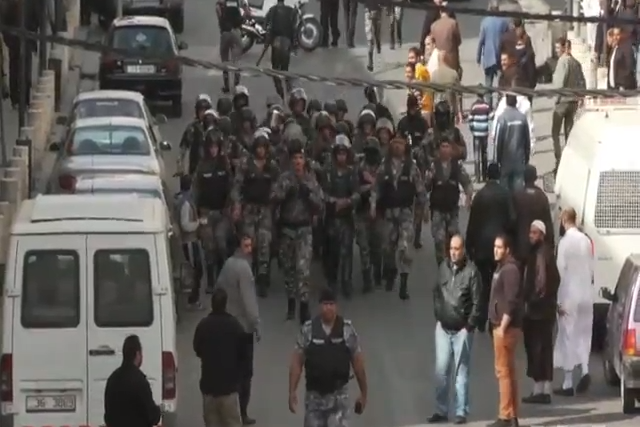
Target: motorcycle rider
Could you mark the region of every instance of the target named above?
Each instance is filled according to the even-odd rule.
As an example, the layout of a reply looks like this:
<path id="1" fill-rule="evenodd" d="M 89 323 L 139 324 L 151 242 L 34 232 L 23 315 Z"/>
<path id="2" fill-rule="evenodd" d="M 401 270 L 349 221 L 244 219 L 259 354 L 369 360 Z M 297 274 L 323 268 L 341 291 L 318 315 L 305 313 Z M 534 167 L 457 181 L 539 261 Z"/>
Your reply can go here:
<path id="1" fill-rule="evenodd" d="M 298 9 L 285 4 L 285 0 L 277 0 L 277 4 L 271 7 L 266 15 L 265 20 L 267 35 L 265 47 L 271 46 L 271 65 L 274 70 L 288 71 L 290 62 L 291 54 L 296 49 L 297 37 L 297 28 L 300 19 Z M 274 83 L 277 93 L 284 102 L 285 99 L 285 91 L 282 84 L 282 79 L 278 77 L 274 77 Z M 291 79 L 285 78 L 286 93 L 291 92 L 292 86 Z"/>
<path id="2" fill-rule="evenodd" d="M 291 112 L 291 116 L 301 127 L 307 140 L 302 142 L 312 141 L 313 137 L 313 129 L 311 125 L 310 118 L 311 117 L 304 113 L 307 106 L 307 95 L 303 88 L 296 88 L 291 91 L 289 98 L 288 106 Z"/>
<path id="3" fill-rule="evenodd" d="M 208 94 L 199 94 L 194 105 L 195 113 L 195 119 L 188 125 L 183 133 L 180 144 L 180 153 L 177 160 L 176 175 L 183 175 L 185 174 L 192 175 L 198 164 L 204 141 L 205 130 L 203 126 L 203 121 L 204 112 L 212 107 L 212 101 Z"/>
<path id="4" fill-rule="evenodd" d="M 422 175 L 410 155 L 406 140 L 400 137 L 392 139 L 390 154 L 381 165 L 376 176 L 376 180 L 371 190 L 371 202 L 370 213 L 372 217 L 380 216 L 382 221 L 383 271 L 387 291 L 392 291 L 395 283 L 396 275 L 400 272 L 400 282 L 399 297 L 403 300 L 409 299 L 408 286 L 408 278 L 412 262 L 410 247 L 413 241 L 414 205 L 424 206 L 426 199 L 425 183 Z"/>
<path id="5" fill-rule="evenodd" d="M 231 165 L 222 150 L 223 138 L 220 132 L 208 132 L 205 143 L 205 155 L 197 167 L 193 184 L 193 190 L 194 198 L 202 226 L 199 228 L 200 238 L 205 252 L 207 292 L 211 291 L 215 283 L 215 279 L 228 255 L 227 246 L 227 239 L 231 230 L 231 225 L 226 211 L 232 186 L 232 176 Z"/>
<path id="6" fill-rule="evenodd" d="M 353 149 L 356 154 L 361 154 L 366 141 L 368 137 L 375 136 L 375 131 L 377 119 L 374 111 L 370 109 L 365 109 L 360 112 L 357 120 L 356 129 L 356 134 L 354 140 L 354 145 Z"/>
<path id="7" fill-rule="evenodd" d="M 288 148 L 291 157 L 292 169 L 282 172 L 272 190 L 271 199 L 279 211 L 279 222 L 280 264 L 283 271 L 285 286 L 287 293 L 287 319 L 294 319 L 296 309 L 296 298 L 300 300 L 299 309 L 300 322 L 304 323 L 310 317 L 308 301 L 310 270 L 312 254 L 312 226 L 314 217 L 321 211 L 323 203 L 323 193 L 314 174 L 307 169 L 302 140 L 290 141 Z"/>
<path id="8" fill-rule="evenodd" d="M 245 4 L 241 4 L 241 0 L 218 0 L 216 10 L 218 18 L 218 24 L 221 32 L 220 41 L 220 58 L 222 62 L 230 62 L 235 63 L 240 56 L 242 51 L 242 37 L 241 30 L 243 22 L 242 8 Z M 222 93 L 230 93 L 229 73 L 226 69 L 223 73 L 223 84 Z M 240 84 L 240 72 L 234 73 L 234 88 Z"/>
<path id="9" fill-rule="evenodd" d="M 332 149 L 332 161 L 325 169 L 322 184 L 325 196 L 325 211 L 324 220 L 327 248 L 333 248 L 323 255 L 326 260 L 327 268 L 326 272 L 329 285 L 336 292 L 339 284 L 343 295 L 347 298 L 352 297 L 352 276 L 354 228 L 354 214 L 353 209 L 360 201 L 358 174 L 350 159 L 352 155 L 351 144 L 347 136 L 341 135 L 335 138 L 335 143 Z"/>
<path id="10" fill-rule="evenodd" d="M 233 216 L 236 220 L 241 219 L 243 233 L 251 236 L 254 243 L 254 269 L 256 276 L 256 284 L 257 292 L 260 297 L 266 297 L 270 282 L 270 271 L 271 247 L 273 228 L 273 211 L 270 199 L 271 185 L 277 181 L 279 172 L 275 161 L 268 156 L 270 143 L 268 134 L 264 130 L 260 130 L 255 133 L 251 150 L 251 154 L 236 170 L 233 189 L 231 197 L 234 204 Z"/>

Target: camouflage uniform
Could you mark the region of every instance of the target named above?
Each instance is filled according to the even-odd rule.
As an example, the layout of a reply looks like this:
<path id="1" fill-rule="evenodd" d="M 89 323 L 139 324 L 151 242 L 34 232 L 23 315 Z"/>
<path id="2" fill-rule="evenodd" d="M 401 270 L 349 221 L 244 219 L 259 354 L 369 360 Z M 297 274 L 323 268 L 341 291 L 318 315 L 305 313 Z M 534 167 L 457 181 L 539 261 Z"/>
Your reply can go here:
<path id="1" fill-rule="evenodd" d="M 204 113 L 211 108 L 211 99 L 207 94 L 202 94 L 197 97 L 195 105 L 195 119 L 188 125 L 183 133 L 180 144 L 180 152 L 178 156 L 176 168 L 178 174 L 187 174 L 192 175 L 197 167 L 199 161 L 202 157 L 202 149 L 204 142 L 206 130 L 203 123 Z"/>
<path id="2" fill-rule="evenodd" d="M 282 172 L 273 188 L 271 198 L 280 207 L 279 222 L 280 264 L 283 270 L 285 286 L 288 299 L 294 299 L 298 297 L 301 302 L 308 302 L 308 297 L 310 273 L 310 266 L 312 255 L 312 226 L 313 218 L 322 207 L 323 193 L 314 175 L 308 172 L 302 177 L 297 177 L 293 170 Z"/>
<path id="3" fill-rule="evenodd" d="M 371 197 L 372 209 L 377 207 L 383 219 L 381 231 L 382 235 L 384 274 L 386 281 L 386 287 L 389 291 L 393 289 L 396 276 L 399 271 L 401 280 L 400 295 L 402 299 L 408 299 L 407 282 L 412 262 L 412 258 L 410 252 L 413 241 L 414 227 L 413 229 L 414 213 L 413 206 L 407 207 L 398 207 L 384 208 L 385 198 L 391 197 L 387 192 L 392 191 L 391 187 L 400 192 L 400 184 L 404 182 L 412 186 L 416 205 L 423 206 L 426 200 L 426 194 L 424 180 L 416 164 L 408 154 L 404 158 L 399 159 L 388 157 L 383 161 L 376 175 L 376 182 L 372 189 Z"/>
<path id="4" fill-rule="evenodd" d="M 304 427 L 347 427 L 350 414 L 352 409 L 348 393 L 348 388 L 346 385 L 335 392 L 325 395 L 312 391 L 307 390 L 305 394 L 305 406 Z M 343 318 L 344 326 L 344 340 L 352 356 L 361 351 L 358 335 L 351 321 Z M 296 342 L 296 350 L 304 354 L 306 350 L 311 343 L 313 338 L 312 329 L 313 320 L 308 320 L 302 327 L 298 335 Z"/>
<path id="5" fill-rule="evenodd" d="M 330 286 L 335 290 L 340 282 L 342 293 L 349 298 L 352 292 L 352 278 L 354 227 L 353 207 L 358 205 L 360 198 L 358 177 L 356 168 L 348 164 L 349 159 L 347 164 L 341 167 L 333 161 L 324 171 L 323 188 L 325 196 L 325 216 L 324 220 L 326 237 L 326 243 L 324 257 L 326 261 L 326 275 Z M 334 156 L 341 150 L 345 150 L 351 155 L 351 146 L 347 137 L 341 134 L 336 140 L 333 151 Z M 336 212 L 336 201 L 342 199 L 350 199 L 350 205 Z"/>
<path id="6" fill-rule="evenodd" d="M 447 185 L 451 184 L 457 188 L 460 184 L 466 193 L 470 194 L 472 190 L 472 183 L 470 178 L 463 165 L 453 160 L 446 162 L 442 162 L 437 160 L 431 164 L 426 176 L 425 186 L 431 194 L 430 206 L 431 214 L 431 229 L 434 241 L 436 258 L 438 265 L 447 257 L 448 253 L 447 247 L 452 236 L 460 232 L 459 225 L 459 210 L 457 202 L 453 208 L 442 209 L 435 206 L 434 193 L 434 186 L 439 185 Z M 458 177 L 450 176 L 454 167 Z M 459 202 L 459 189 L 456 193 Z"/>
<path id="7" fill-rule="evenodd" d="M 313 137 L 313 128 L 312 128 L 309 116 L 305 112 L 308 99 L 305 91 L 301 88 L 292 89 L 289 99 L 288 105 L 291 112 L 291 117 L 299 124 L 303 131 L 303 133 L 307 140 L 302 142 L 312 141 Z M 296 110 L 296 106 L 300 104 L 300 108 Z"/>
<path id="8" fill-rule="evenodd" d="M 376 119 L 375 112 L 369 109 L 365 109 L 359 114 L 356 126 L 356 134 L 354 135 L 353 150 L 356 155 L 360 155 L 363 151 L 365 143 L 368 137 L 374 136 L 376 123 Z"/>
<path id="9" fill-rule="evenodd" d="M 380 152 L 381 158 L 387 157 L 388 152 L 389 144 L 391 140 L 395 134 L 395 129 L 392 121 L 387 118 L 384 117 L 377 119 L 375 132 L 379 142 L 380 142 Z M 388 132 L 388 136 L 383 136 L 384 132 Z"/>
<path id="10" fill-rule="evenodd" d="M 271 186 L 277 179 L 279 173 L 276 163 L 271 159 L 267 158 L 262 168 L 257 165 L 258 159 L 253 156 L 242 162 L 236 171 L 231 197 L 234 203 L 242 208 L 242 231 L 254 239 L 254 252 L 257 292 L 262 296 L 266 296 L 266 290 L 269 286 L 270 273 L 271 247 L 273 228 L 273 210 L 270 199 Z M 261 143 L 265 144 L 265 148 L 268 149 L 268 138 L 265 133 L 254 138 L 253 151 Z"/>

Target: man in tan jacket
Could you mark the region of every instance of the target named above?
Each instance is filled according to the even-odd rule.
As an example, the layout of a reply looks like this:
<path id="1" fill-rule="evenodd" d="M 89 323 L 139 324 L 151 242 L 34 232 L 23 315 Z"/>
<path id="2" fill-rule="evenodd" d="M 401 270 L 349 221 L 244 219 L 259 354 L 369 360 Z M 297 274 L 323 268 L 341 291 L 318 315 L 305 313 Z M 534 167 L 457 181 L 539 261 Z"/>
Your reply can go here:
<path id="1" fill-rule="evenodd" d="M 457 69 L 452 66 L 455 60 L 453 59 L 451 54 L 446 51 L 438 51 L 439 66 L 430 77 L 430 83 L 447 85 L 460 84 L 460 75 Z M 433 93 L 433 105 L 435 105 L 441 101 L 446 101 L 450 104 L 457 122 L 460 123 L 462 116 L 462 98 L 456 91 L 451 90 L 443 92 Z"/>
<path id="2" fill-rule="evenodd" d="M 460 69 L 459 52 L 459 47 L 461 44 L 461 35 L 457 21 L 451 17 L 449 12 L 443 8 L 440 11 L 440 18 L 432 24 L 430 34 L 435 43 L 435 48 L 439 51 L 444 51 L 450 56 L 451 66 L 454 70 L 458 71 Z"/>

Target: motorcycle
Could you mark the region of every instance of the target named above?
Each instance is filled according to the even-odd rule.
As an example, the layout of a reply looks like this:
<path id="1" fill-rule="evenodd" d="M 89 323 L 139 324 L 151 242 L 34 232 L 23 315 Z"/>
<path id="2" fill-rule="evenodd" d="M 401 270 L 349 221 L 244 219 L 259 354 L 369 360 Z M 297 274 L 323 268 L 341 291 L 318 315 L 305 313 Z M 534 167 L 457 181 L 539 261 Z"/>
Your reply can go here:
<path id="1" fill-rule="evenodd" d="M 241 29 L 242 39 L 242 52 L 246 53 L 256 44 L 264 44 L 266 40 L 265 15 L 271 6 L 276 2 L 272 0 L 270 1 L 266 0 L 262 9 L 249 9 L 244 12 L 244 22 Z M 320 45 L 322 33 L 322 28 L 318 19 L 312 14 L 304 13 L 304 9 L 308 0 L 297 0 L 295 7 L 298 11 L 301 18 L 297 28 L 298 46 L 306 52 L 312 52 Z"/>

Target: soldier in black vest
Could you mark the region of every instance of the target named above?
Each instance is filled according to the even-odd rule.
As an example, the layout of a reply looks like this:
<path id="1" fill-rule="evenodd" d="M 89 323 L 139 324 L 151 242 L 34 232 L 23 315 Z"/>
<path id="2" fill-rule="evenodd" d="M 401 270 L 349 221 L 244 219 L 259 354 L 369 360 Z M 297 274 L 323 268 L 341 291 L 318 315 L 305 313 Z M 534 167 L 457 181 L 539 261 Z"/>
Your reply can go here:
<path id="1" fill-rule="evenodd" d="M 350 373 L 352 368 L 360 390 L 360 395 L 356 402 L 355 411 L 358 415 L 363 413 L 367 402 L 368 388 L 363 355 L 359 343 L 358 336 L 351 322 L 337 314 L 336 297 L 335 293 L 329 289 L 323 289 L 320 294 L 321 314 L 304 324 L 298 336 L 290 368 L 289 408 L 292 413 L 296 412 L 298 404 L 297 389 L 304 368 L 306 382 L 305 405 L 305 426 L 328 426 L 343 427 L 348 425 L 348 417 L 351 410 L 347 385 L 350 379 Z"/>
<path id="2" fill-rule="evenodd" d="M 392 140 L 391 145 L 390 155 L 385 158 L 378 171 L 375 184 L 372 189 L 370 213 L 372 217 L 382 218 L 383 272 L 387 291 L 392 291 L 395 283 L 396 276 L 400 272 L 400 282 L 399 297 L 403 300 L 409 299 L 408 286 L 408 278 L 412 262 L 412 257 L 410 252 L 412 248 L 414 229 L 414 204 L 419 207 L 424 206 L 426 199 L 425 185 L 423 177 L 411 156 L 406 140 L 397 137 Z"/>
<path id="3" fill-rule="evenodd" d="M 230 162 L 222 150 L 223 139 L 221 133 L 211 132 L 207 136 L 205 143 L 205 156 L 201 161 L 196 169 L 193 190 L 194 198 L 202 224 L 200 237 L 205 251 L 207 286 L 207 292 L 212 291 L 215 283 L 215 276 L 221 269 L 228 255 L 227 240 L 232 229 L 227 210 L 232 184 L 232 174 Z"/>
<path id="4" fill-rule="evenodd" d="M 454 159 L 452 135 L 445 133 L 440 138 L 438 149 L 438 157 L 432 164 L 426 175 L 426 187 L 430 194 L 431 226 L 435 247 L 436 258 L 438 265 L 447 257 L 449 240 L 455 235 L 460 233 L 459 228 L 459 213 L 460 185 L 466 194 L 466 206 L 470 206 L 473 188 L 471 180 L 461 162 Z M 425 215 L 426 220 L 429 215 Z"/>
<path id="5" fill-rule="evenodd" d="M 352 294 L 352 276 L 354 228 L 354 213 L 353 208 L 358 205 L 360 198 L 358 176 L 356 168 L 350 164 L 352 155 L 350 140 L 344 135 L 339 135 L 336 139 L 332 152 L 333 159 L 324 171 L 323 188 L 325 195 L 325 217 L 324 224 L 326 228 L 325 232 L 327 236 L 324 256 L 326 260 L 327 271 L 325 272 L 330 287 L 336 291 L 340 282 L 342 294 L 349 299 Z"/>
<path id="6" fill-rule="evenodd" d="M 269 137 L 264 131 L 258 131 L 254 136 L 251 156 L 243 162 L 236 171 L 231 197 L 234 203 L 234 218 L 241 219 L 243 233 L 252 237 L 254 244 L 254 253 L 257 294 L 262 297 L 266 297 L 270 282 L 271 245 L 273 229 L 273 211 L 270 199 L 271 188 L 279 174 L 276 162 L 268 157 L 269 145 Z"/>

